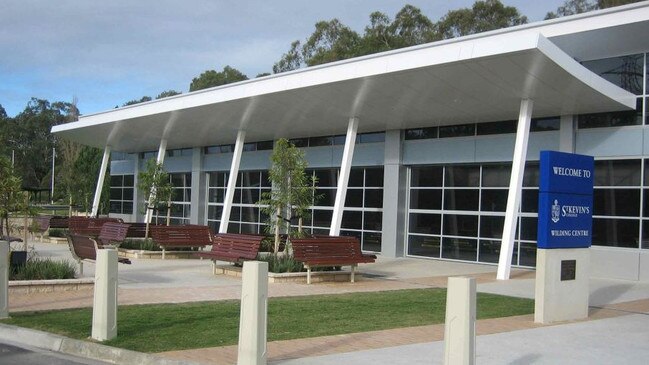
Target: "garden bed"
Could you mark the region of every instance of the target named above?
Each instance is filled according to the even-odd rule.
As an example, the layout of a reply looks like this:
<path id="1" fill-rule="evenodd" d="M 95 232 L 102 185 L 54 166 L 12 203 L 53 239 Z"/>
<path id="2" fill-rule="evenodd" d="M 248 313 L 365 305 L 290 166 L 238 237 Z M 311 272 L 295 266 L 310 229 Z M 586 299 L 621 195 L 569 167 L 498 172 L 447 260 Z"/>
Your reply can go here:
<path id="1" fill-rule="evenodd" d="M 162 251 L 140 250 L 136 249 L 132 249 L 118 248 L 118 252 L 120 257 L 132 259 L 162 259 Z M 199 251 L 166 251 L 165 255 L 165 259 L 194 259 L 198 258 L 193 254 Z"/>
<path id="2" fill-rule="evenodd" d="M 350 282 L 351 271 L 311 271 L 311 283 L 324 282 Z M 298 272 L 278 273 L 268 272 L 268 283 L 285 283 L 289 282 L 294 283 L 306 283 L 307 279 L 307 272 Z M 241 277 L 242 267 L 231 265 L 217 265 L 215 270 L 216 274 L 220 274 L 235 277 Z M 357 271 L 355 274 L 355 281 L 363 280 L 362 273 Z"/>
<path id="3" fill-rule="evenodd" d="M 84 290 L 92 290 L 94 287 L 94 278 L 82 278 L 80 279 L 66 279 L 44 280 L 23 280 L 9 281 L 8 286 L 9 294 L 24 294 L 50 292 L 58 292 Z"/>

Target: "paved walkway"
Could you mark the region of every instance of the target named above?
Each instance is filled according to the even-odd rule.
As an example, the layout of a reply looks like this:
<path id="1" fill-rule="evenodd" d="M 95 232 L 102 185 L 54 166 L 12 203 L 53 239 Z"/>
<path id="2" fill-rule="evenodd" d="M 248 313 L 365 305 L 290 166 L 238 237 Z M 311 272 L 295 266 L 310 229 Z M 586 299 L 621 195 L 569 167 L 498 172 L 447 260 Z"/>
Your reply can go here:
<path id="1" fill-rule="evenodd" d="M 582 322 L 549 326 L 534 324 L 532 315 L 483 320 L 477 322 L 478 345 L 477 352 L 480 363 L 509 363 L 516 364 L 539 363 L 555 363 L 570 350 L 559 351 L 528 343 L 533 338 L 547 339 L 562 338 L 568 344 L 576 332 L 588 336 L 596 329 L 607 326 L 613 330 L 602 332 L 610 337 L 618 331 L 617 337 L 635 336 L 627 342 L 633 345 L 640 340 L 649 341 L 649 284 L 609 280 L 591 280 L 591 308 L 589 320 Z M 443 324 L 275 342 L 268 343 L 269 362 L 276 364 L 331 364 L 352 363 L 397 364 L 440 363 L 443 356 Z M 436 287 L 444 287 L 448 276 L 463 275 L 476 277 L 479 291 L 532 298 L 534 294 L 534 271 L 514 270 L 510 281 L 495 281 L 495 266 L 414 259 L 381 259 L 375 264 L 363 265 L 362 271 L 368 275 L 358 283 L 269 284 L 269 297 L 292 296 Z M 134 260 L 133 265 L 120 265 L 119 304 L 169 303 L 214 300 L 236 299 L 240 297 L 240 279 L 212 275 L 209 262 L 197 260 Z M 18 311 L 86 307 L 92 306 L 92 290 L 83 290 L 57 293 L 35 293 L 10 296 L 10 311 Z M 218 347 L 161 353 L 165 357 L 209 364 L 236 364 L 236 346 Z M 42 256 L 68 258 L 67 247 L 46 244 L 36 246 Z M 500 347 L 484 344 L 501 341 L 502 336 L 506 341 L 507 362 L 495 350 Z M 93 277 L 94 264 L 86 264 L 84 276 Z M 649 351 L 637 351 L 637 356 L 649 357 Z M 629 363 L 639 363 L 636 357 L 628 357 Z M 590 349 L 580 349 L 587 354 Z M 613 363 L 599 361 L 591 363 Z"/>

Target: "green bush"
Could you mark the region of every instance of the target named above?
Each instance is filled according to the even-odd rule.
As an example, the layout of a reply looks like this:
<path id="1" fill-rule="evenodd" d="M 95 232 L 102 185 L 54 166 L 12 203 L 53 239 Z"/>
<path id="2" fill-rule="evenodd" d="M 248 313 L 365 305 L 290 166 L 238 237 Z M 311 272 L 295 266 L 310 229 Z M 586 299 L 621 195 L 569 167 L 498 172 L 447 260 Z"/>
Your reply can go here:
<path id="1" fill-rule="evenodd" d="M 21 266 L 10 272 L 10 280 L 39 280 L 62 279 L 71 279 L 75 277 L 76 265 L 68 260 L 61 261 L 48 258 L 33 258 L 28 260 L 24 266 Z"/>
<path id="2" fill-rule="evenodd" d="M 299 262 L 295 261 L 292 256 L 284 255 L 277 255 L 272 254 L 268 255 L 260 256 L 259 255 L 258 260 L 263 262 L 267 262 L 269 267 L 269 272 L 278 273 L 297 272 L 304 271 L 303 265 Z"/>
<path id="3" fill-rule="evenodd" d="M 50 228 L 49 231 L 49 237 L 58 237 L 62 238 L 66 237 L 67 233 L 67 231 L 66 229 L 58 228 Z"/>
<path id="4" fill-rule="evenodd" d="M 129 239 L 125 240 L 120 244 L 119 248 L 138 250 L 153 251 L 161 251 L 160 247 L 152 241 L 149 237 L 148 239 Z"/>

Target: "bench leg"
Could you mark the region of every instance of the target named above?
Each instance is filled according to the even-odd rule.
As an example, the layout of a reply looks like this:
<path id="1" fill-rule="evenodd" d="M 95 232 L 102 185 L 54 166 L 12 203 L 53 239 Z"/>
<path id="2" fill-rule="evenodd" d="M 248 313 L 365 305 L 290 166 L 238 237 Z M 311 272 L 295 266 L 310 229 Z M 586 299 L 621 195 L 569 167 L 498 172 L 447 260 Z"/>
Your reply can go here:
<path id="1" fill-rule="evenodd" d="M 310 266 L 306 266 L 307 270 L 307 284 L 311 285 L 311 270 Z"/>
<path id="2" fill-rule="evenodd" d="M 213 275 L 216 275 L 216 260 L 211 260 L 212 262 L 212 267 Z"/>
<path id="3" fill-rule="evenodd" d="M 79 260 L 78 262 L 79 264 L 79 268 L 80 276 L 84 275 L 83 274 L 83 261 Z"/>
<path id="4" fill-rule="evenodd" d="M 356 266 L 355 264 L 351 266 L 351 276 L 350 274 L 351 282 L 354 283 L 355 281 L 355 271 L 357 264 Z"/>
<path id="5" fill-rule="evenodd" d="M 165 257 L 166 249 L 163 247 L 162 250 L 162 258 L 164 261 Z"/>

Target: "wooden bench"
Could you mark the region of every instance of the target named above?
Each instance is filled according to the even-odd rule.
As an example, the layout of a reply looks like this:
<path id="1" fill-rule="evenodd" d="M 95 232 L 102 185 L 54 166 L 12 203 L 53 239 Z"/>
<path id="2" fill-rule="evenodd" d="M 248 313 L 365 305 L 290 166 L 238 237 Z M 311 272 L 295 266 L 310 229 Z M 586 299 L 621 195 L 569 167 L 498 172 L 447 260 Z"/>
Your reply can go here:
<path id="1" fill-rule="evenodd" d="M 319 266 L 351 266 L 351 282 L 355 282 L 355 269 L 359 263 L 371 263 L 375 261 L 376 255 L 367 255 L 362 253 L 358 239 L 354 237 L 344 237 L 330 236 L 332 237 L 293 238 L 291 241 L 294 259 L 299 262 L 302 262 L 307 270 L 307 284 L 311 284 L 311 268 Z"/>
<path id="2" fill-rule="evenodd" d="M 183 225 L 173 226 L 155 225 L 150 227 L 150 234 L 153 241 L 162 248 L 162 259 L 165 259 L 166 248 L 201 248 L 208 245 L 212 245 L 211 232 L 208 226 L 194 225 Z"/>
<path id="3" fill-rule="evenodd" d="M 71 233 L 67 237 L 70 250 L 73 257 L 78 263 L 80 275 L 83 275 L 83 261 L 86 260 L 94 262 L 96 259 L 97 250 L 101 249 L 96 240 L 88 236 Z M 126 258 L 118 258 L 118 263 L 131 264 L 130 260 Z"/>
<path id="4" fill-rule="evenodd" d="M 35 233 L 39 234 L 40 238 L 40 242 L 42 242 L 44 233 L 48 231 L 50 227 L 50 221 L 52 217 L 50 216 L 38 216 L 33 218 L 33 222 L 30 228 L 30 232 L 33 234 Z"/>
<path id="5" fill-rule="evenodd" d="M 90 218 L 75 216 L 69 218 L 68 223 L 70 232 L 75 234 L 96 237 L 100 234 L 101 228 L 104 223 L 111 222 L 123 223 L 123 219 L 113 218 Z"/>
<path id="6" fill-rule="evenodd" d="M 237 264 L 247 260 L 255 260 L 260 249 L 261 243 L 265 236 L 259 235 L 226 233 L 224 234 L 216 234 L 212 236 L 212 248 L 210 251 L 197 253 L 194 255 L 204 258 L 212 259 L 212 264 L 213 274 L 216 274 L 216 260 L 236 263 Z"/>
<path id="7" fill-rule="evenodd" d="M 107 222 L 102 225 L 100 232 L 98 236 L 98 243 L 103 246 L 118 246 L 126 239 L 130 224 L 114 222 Z"/>
<path id="8" fill-rule="evenodd" d="M 69 223 L 68 225 L 69 219 L 68 217 L 60 216 L 52 216 L 49 223 L 49 228 L 68 229 Z"/>
<path id="9" fill-rule="evenodd" d="M 130 226 L 127 233 L 127 238 L 145 238 L 146 234 L 146 223 L 140 222 L 136 223 L 128 223 Z M 156 224 L 150 223 L 149 225 L 149 229 Z"/>
<path id="10" fill-rule="evenodd" d="M 6 235 L 4 235 L 3 225 L 4 221 L 3 219 L 0 219 L 0 240 L 3 241 L 8 241 L 9 243 L 14 242 L 23 242 L 22 238 Z M 9 231 L 7 228 L 7 233 L 9 233 Z"/>

